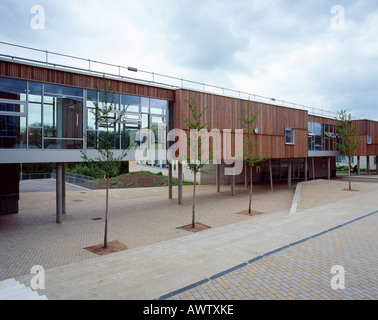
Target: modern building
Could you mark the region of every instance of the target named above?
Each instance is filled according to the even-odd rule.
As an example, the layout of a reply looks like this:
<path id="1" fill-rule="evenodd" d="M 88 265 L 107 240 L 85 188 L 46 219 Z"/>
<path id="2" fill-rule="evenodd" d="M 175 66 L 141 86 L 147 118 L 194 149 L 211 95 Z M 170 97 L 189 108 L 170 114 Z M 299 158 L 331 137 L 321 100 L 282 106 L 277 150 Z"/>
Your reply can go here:
<path id="1" fill-rule="evenodd" d="M 93 113 L 94 101 L 100 102 L 102 94 L 96 88 L 103 88 L 104 75 L 115 94 L 114 101 L 115 114 L 128 106 L 126 117 L 111 128 L 115 154 L 120 154 L 122 149 L 130 149 L 125 161 L 135 161 L 136 148 L 144 139 L 138 135 L 141 129 L 149 129 L 156 133 L 154 148 L 162 155 L 166 155 L 167 145 L 167 132 L 175 128 L 186 130 L 184 119 L 190 116 L 187 100 L 192 96 L 200 107 L 208 106 L 204 118 L 209 130 L 218 129 L 220 133 L 230 132 L 231 141 L 235 141 L 236 130 L 241 129 L 241 113 L 252 101 L 259 113 L 256 124 L 258 145 L 255 150 L 268 159 L 254 167 L 253 180 L 270 182 L 273 188 L 275 181 L 281 181 L 304 180 L 320 178 L 329 179 L 336 174 L 336 159 L 342 156 L 335 143 L 341 141 L 336 129 L 338 123 L 331 114 L 320 115 L 316 112 L 291 103 L 201 84 L 200 88 L 189 88 L 183 84 L 198 84 L 180 79 L 149 73 L 133 68 L 126 68 L 73 57 L 68 57 L 87 63 L 89 67 L 77 67 L 54 62 L 46 51 L 46 59 L 29 59 L 0 54 L 0 144 L 1 206 L 3 212 L 16 211 L 19 189 L 20 163 L 56 163 L 57 173 L 57 222 L 61 223 L 65 205 L 64 163 L 83 161 L 81 149 L 90 156 L 96 154 L 92 144 L 85 138 L 104 135 L 104 130 L 97 122 Z M 221 164 L 208 164 L 208 173 L 200 176 L 199 183 L 216 185 L 218 192 L 220 184 L 230 184 L 231 194 L 235 193 L 235 183 L 248 183 L 248 176 L 245 169 L 238 175 L 224 175 L 224 169 L 230 166 L 229 159 L 223 156 Z M 369 167 L 378 154 L 378 122 L 369 120 L 357 120 L 358 133 L 361 137 L 361 145 L 356 151 L 355 157 L 371 157 L 367 163 Z M 182 162 L 167 163 L 159 159 L 156 163 L 167 165 L 172 178 L 172 167 L 176 165 L 179 175 L 178 202 L 182 203 Z M 105 71 L 94 69 L 95 64 L 111 68 Z M 179 84 L 169 84 L 162 80 L 173 80 Z M 171 183 L 168 197 L 173 198 Z M 222 147 L 225 139 L 222 135 Z"/>

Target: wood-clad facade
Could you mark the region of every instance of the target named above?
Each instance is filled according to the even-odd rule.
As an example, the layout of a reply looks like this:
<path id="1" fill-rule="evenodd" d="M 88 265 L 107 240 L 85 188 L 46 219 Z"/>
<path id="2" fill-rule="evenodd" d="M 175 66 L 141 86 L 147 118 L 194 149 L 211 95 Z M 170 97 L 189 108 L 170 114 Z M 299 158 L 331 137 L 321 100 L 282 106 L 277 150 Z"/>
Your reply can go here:
<path id="1" fill-rule="evenodd" d="M 245 111 L 249 104 L 253 105 L 258 113 L 256 124 L 259 130 L 257 137 L 259 143 L 256 147 L 256 152 L 261 154 L 268 158 L 304 158 L 308 156 L 307 137 L 308 115 L 307 111 L 295 109 L 262 103 L 227 97 L 201 92 L 196 92 L 184 89 L 176 90 L 175 109 L 175 128 L 186 129 L 183 119 L 190 117 L 190 110 L 187 101 L 190 97 L 195 98 L 197 106 L 201 108 L 206 106 L 208 107 L 203 117 L 203 122 L 208 124 L 209 130 L 218 128 L 221 132 L 227 129 L 234 131 L 242 128 L 241 117 L 243 108 Z M 293 128 L 295 131 L 295 143 L 292 145 L 285 144 L 285 128 Z"/>
<path id="2" fill-rule="evenodd" d="M 373 121 L 369 120 L 357 120 L 353 122 L 357 125 L 357 134 L 360 136 L 361 142 L 355 153 L 355 156 L 378 156 L 378 122 Z"/>
<path id="3" fill-rule="evenodd" d="M 311 122 L 315 122 L 332 125 L 338 126 L 339 125 L 339 121 L 335 118 L 330 118 L 318 116 L 312 115 L 308 115 L 308 121 Z"/>
<path id="4" fill-rule="evenodd" d="M 103 81 L 102 77 L 70 72 L 49 68 L 14 63 L 0 60 L 0 76 L 47 83 L 62 85 L 86 89 L 90 89 L 103 88 Z M 173 101 L 175 97 L 174 91 L 169 89 L 123 81 L 108 79 L 107 82 L 115 92 L 139 96 L 148 97 Z"/>
<path id="5" fill-rule="evenodd" d="M 314 122 L 327 126 L 337 126 L 339 122 L 335 119 L 311 115 L 305 110 L 298 109 L 258 102 L 253 102 L 243 99 L 186 89 L 178 89 L 123 79 L 109 78 L 107 82 L 114 92 L 134 96 L 170 101 L 169 114 L 166 118 L 169 129 L 177 128 L 186 129 L 183 119 L 191 116 L 187 100 L 191 97 L 195 99 L 198 106 L 203 107 L 208 106 L 203 118 L 203 122 L 207 122 L 209 130 L 218 129 L 221 133 L 225 130 L 231 130 L 232 138 L 234 142 L 235 130 L 242 128 L 241 118 L 242 110 L 252 104 L 259 113 L 256 123 L 258 130 L 256 152 L 269 159 L 305 159 L 311 157 L 336 156 L 335 149 L 331 144 L 326 154 L 319 152 L 317 148 L 309 150 L 309 123 Z M 103 87 L 103 78 L 99 75 L 77 72 L 34 64 L 27 64 L 5 60 L 0 60 L 0 76 L 15 79 L 19 79 L 48 84 L 52 84 L 92 90 Z M 361 140 L 361 144 L 356 152 L 356 156 L 376 156 L 378 152 L 378 122 L 369 120 L 357 120 L 356 122 Z M 285 129 L 290 129 L 294 131 L 294 143 L 285 143 Z M 38 155 L 35 150 L 25 150 L 24 152 L 33 151 L 33 163 Z"/>
<path id="6" fill-rule="evenodd" d="M 122 149 L 130 149 L 126 160 L 136 160 L 134 146 L 138 145 L 135 137 L 141 129 L 159 130 L 159 124 L 167 125 L 167 131 L 175 128 L 186 130 L 186 126 L 183 120 L 191 116 L 187 99 L 194 98 L 198 107 L 208 107 L 202 120 L 208 125 L 208 130 L 217 129 L 222 134 L 231 130 L 232 155 L 235 151 L 235 131 L 242 129 L 241 114 L 251 103 L 258 113 L 256 124 L 258 129 L 256 151 L 268 160 L 254 168 L 254 179 L 261 181 L 286 180 L 291 187 L 291 179 L 301 179 L 329 177 L 336 174 L 336 156 L 341 155 L 336 149 L 334 130 L 338 123 L 337 119 L 309 115 L 307 111 L 292 108 L 192 90 L 161 85 L 129 79 L 112 77 L 107 79 L 107 84 L 119 97 L 118 110 L 122 110 L 122 99 L 140 100 L 136 105 L 139 111 L 134 111 L 134 124 L 127 125 L 127 120 L 114 126 L 119 126 L 118 136 L 114 135 L 114 147 L 119 154 Z M 64 162 L 79 162 L 83 160 L 79 149 L 92 152 L 85 141 L 85 136 L 90 133 L 99 135 L 100 130 L 89 116 L 90 107 L 88 101 L 89 90 L 103 89 L 103 79 L 102 75 L 66 70 L 38 64 L 28 64 L 0 59 L 0 78 L 5 84 L 3 93 L 0 89 L 0 115 L 1 125 L 13 129 L 1 128 L 0 141 L 0 173 L 6 178 L 8 187 L 0 189 L 0 194 L 18 193 L 20 163 L 55 163 L 61 168 Z M 378 122 L 369 120 L 355 120 L 362 143 L 356 151 L 356 156 L 378 156 Z M 44 128 L 44 120 L 49 118 L 45 110 L 60 110 L 60 119 L 68 129 L 72 124 L 61 110 L 66 106 L 80 131 L 72 136 L 65 136 L 63 130 L 61 136 L 49 134 L 48 127 Z M 38 103 L 28 100 L 31 85 L 38 85 L 42 88 L 60 86 L 70 87 L 82 93 L 67 98 L 63 93 L 57 98 L 58 93 L 40 91 Z M 245 170 L 235 178 L 225 174 L 221 178 L 219 164 L 209 164 L 216 166 L 216 177 L 203 177 L 212 183 L 216 181 L 218 191 L 220 182 L 234 184 L 249 182 Z M 39 113 L 36 124 L 28 122 L 33 105 Z M 29 84 L 15 93 L 10 88 L 15 81 Z M 179 204 L 182 199 L 182 164 L 179 164 Z M 165 142 L 157 138 L 153 143 L 158 147 L 165 145 L 160 150 L 166 156 Z M 229 165 L 223 153 L 223 140 L 220 152 L 223 157 L 222 169 Z M 71 140 L 81 146 L 69 149 L 68 144 Z M 49 102 L 53 99 L 60 99 L 60 106 Z M 35 136 L 40 138 L 39 145 L 33 145 Z M 172 163 L 169 167 L 171 183 Z M 130 137 L 130 132 L 134 132 L 133 141 Z M 172 183 L 170 185 L 170 198 L 172 195 Z M 148 108 L 141 101 L 148 101 Z M 63 175 L 56 180 L 65 180 Z M 21 121 L 24 131 L 21 135 Z M 59 128 L 53 121 L 54 128 Z M 4 141 L 10 141 L 7 145 Z"/>

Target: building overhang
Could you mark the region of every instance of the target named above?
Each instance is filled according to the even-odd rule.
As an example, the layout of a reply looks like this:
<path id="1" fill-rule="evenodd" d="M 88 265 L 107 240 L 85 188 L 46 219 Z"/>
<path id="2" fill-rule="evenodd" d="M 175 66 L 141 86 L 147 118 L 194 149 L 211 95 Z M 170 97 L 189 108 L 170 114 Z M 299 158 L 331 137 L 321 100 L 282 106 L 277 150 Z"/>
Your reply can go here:
<path id="1" fill-rule="evenodd" d="M 13 163 L 62 163 L 83 162 L 82 153 L 78 150 L 31 150 L 33 149 L 25 150 L 20 150 L 2 149 L 1 151 L 0 164 Z M 127 155 L 124 159 L 126 161 L 134 160 L 135 156 L 135 150 L 130 150 Z M 93 158 L 98 157 L 98 153 L 94 150 L 87 150 L 87 156 L 93 159 Z M 116 150 L 112 150 L 114 153 L 114 157 L 121 156 L 121 151 Z"/>
<path id="2" fill-rule="evenodd" d="M 308 157 L 333 157 L 342 156 L 341 151 L 309 151 L 308 153 Z"/>

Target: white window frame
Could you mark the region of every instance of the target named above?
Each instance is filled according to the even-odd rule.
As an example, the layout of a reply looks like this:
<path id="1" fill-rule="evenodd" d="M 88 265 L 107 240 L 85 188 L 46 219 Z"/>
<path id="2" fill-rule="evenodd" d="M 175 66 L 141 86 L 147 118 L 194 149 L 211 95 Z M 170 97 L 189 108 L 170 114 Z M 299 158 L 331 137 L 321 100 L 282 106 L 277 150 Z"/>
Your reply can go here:
<path id="1" fill-rule="evenodd" d="M 295 129 L 293 128 L 285 128 L 285 145 L 295 145 Z M 292 140 L 291 142 L 287 142 L 287 134 L 289 130 L 291 131 L 292 135 Z"/>

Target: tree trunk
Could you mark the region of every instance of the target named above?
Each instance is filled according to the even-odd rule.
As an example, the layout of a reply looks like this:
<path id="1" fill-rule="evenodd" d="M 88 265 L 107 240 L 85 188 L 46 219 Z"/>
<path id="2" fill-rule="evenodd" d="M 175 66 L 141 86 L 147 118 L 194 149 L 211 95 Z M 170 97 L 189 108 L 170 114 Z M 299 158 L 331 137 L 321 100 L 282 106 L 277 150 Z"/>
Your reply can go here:
<path id="1" fill-rule="evenodd" d="M 195 228 L 195 197 L 196 181 L 196 172 L 194 172 L 194 181 L 193 192 L 193 196 L 192 213 L 192 228 Z"/>
<path id="2" fill-rule="evenodd" d="M 107 175 L 106 192 L 106 205 L 105 218 L 105 222 L 104 239 L 104 248 L 107 248 L 107 240 L 108 222 L 108 203 L 109 185 L 109 170 L 107 170 Z"/>
<path id="3" fill-rule="evenodd" d="M 349 190 L 351 191 L 352 190 L 351 185 L 351 157 L 349 157 Z"/>
<path id="4" fill-rule="evenodd" d="M 251 214 L 252 197 L 253 184 L 252 181 L 253 176 L 253 172 L 252 168 L 253 169 L 252 165 L 250 165 L 250 192 L 249 207 L 249 214 Z"/>
<path id="5" fill-rule="evenodd" d="M 108 144 L 109 138 L 109 127 L 107 124 L 107 142 L 106 146 L 107 150 L 107 160 L 106 173 L 107 177 L 106 190 L 106 205 L 105 218 L 104 237 L 104 247 L 106 250 L 107 246 L 107 242 L 108 222 L 108 206 L 109 198 L 108 200 L 109 188 L 109 159 L 109 142 Z"/>

